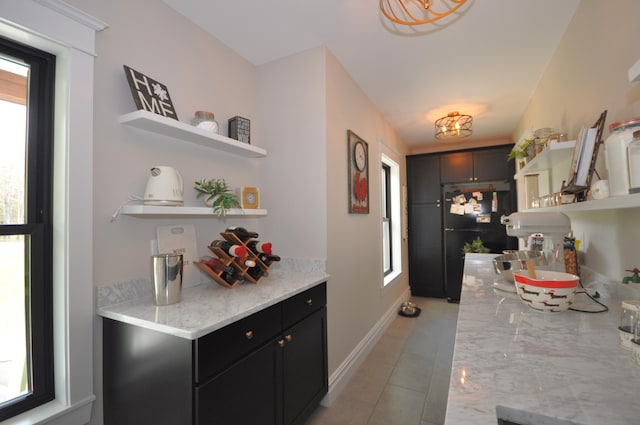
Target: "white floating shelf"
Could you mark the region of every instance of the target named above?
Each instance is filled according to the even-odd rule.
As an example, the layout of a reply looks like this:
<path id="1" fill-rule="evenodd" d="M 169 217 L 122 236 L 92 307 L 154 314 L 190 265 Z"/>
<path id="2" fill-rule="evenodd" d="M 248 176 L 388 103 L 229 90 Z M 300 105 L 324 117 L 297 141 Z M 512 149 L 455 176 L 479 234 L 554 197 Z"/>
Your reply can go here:
<path id="1" fill-rule="evenodd" d="M 640 208 L 640 194 L 632 194 L 628 195 L 611 197 L 599 200 L 593 200 L 542 208 L 533 208 L 525 211 L 548 211 L 571 212 L 607 210 L 633 208 Z"/>
<path id="2" fill-rule="evenodd" d="M 136 216 L 187 216 L 218 217 L 212 211 L 211 207 L 190 207 L 168 206 L 129 205 L 122 206 L 121 214 Z M 267 216 L 267 210 L 265 209 L 228 209 L 225 216 Z"/>
<path id="3" fill-rule="evenodd" d="M 537 155 L 515 174 L 514 178 L 517 179 L 529 174 L 535 174 L 539 171 L 552 168 L 557 164 L 572 157 L 576 141 L 567 141 L 565 142 L 551 142 L 542 152 Z"/>
<path id="4" fill-rule="evenodd" d="M 123 124 L 154 133 L 171 137 L 184 141 L 249 158 L 254 158 L 265 157 L 267 154 L 266 150 L 247 143 L 240 142 L 231 138 L 203 130 L 182 122 L 143 110 L 138 110 L 119 117 L 119 122 Z"/>

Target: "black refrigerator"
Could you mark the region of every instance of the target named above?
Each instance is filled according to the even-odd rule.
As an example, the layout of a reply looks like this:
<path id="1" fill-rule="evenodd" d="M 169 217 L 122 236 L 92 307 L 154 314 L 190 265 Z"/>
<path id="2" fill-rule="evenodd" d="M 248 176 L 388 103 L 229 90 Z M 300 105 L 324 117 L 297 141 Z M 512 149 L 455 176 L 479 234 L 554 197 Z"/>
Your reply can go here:
<path id="1" fill-rule="evenodd" d="M 448 301 L 453 302 L 459 301 L 462 284 L 464 261 L 464 249 L 465 243 L 471 244 L 479 237 L 484 247 L 488 248 L 491 253 L 501 253 L 506 249 L 517 249 L 518 245 L 517 238 L 507 236 L 505 226 L 500 223 L 501 216 L 510 214 L 516 210 L 516 194 L 512 184 L 508 183 L 479 183 L 460 185 L 443 185 L 443 214 L 445 265 L 445 290 Z"/>

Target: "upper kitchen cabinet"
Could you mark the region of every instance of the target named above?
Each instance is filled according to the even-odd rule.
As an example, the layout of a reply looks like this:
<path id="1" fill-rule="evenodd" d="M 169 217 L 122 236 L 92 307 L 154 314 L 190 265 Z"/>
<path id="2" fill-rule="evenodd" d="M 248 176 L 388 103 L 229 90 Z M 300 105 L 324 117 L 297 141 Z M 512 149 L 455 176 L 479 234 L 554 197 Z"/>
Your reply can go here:
<path id="1" fill-rule="evenodd" d="M 477 149 L 479 150 L 447 153 L 440 156 L 441 160 L 441 183 L 457 183 L 481 181 L 502 180 L 511 180 L 514 174 L 514 166 L 513 161 L 507 161 L 507 157 L 512 147 L 511 145 L 506 145 L 495 148 Z"/>
<path id="2" fill-rule="evenodd" d="M 418 204 L 439 202 L 441 197 L 440 182 L 440 158 L 436 155 L 428 156 L 407 156 L 408 187 L 409 191 L 409 202 Z"/>

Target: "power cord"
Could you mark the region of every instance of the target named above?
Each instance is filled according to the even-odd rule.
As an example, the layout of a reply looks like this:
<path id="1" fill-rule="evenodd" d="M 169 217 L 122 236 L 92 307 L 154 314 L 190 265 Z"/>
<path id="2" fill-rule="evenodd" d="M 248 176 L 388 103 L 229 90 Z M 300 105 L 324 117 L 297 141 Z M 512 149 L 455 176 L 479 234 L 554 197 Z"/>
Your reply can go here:
<path id="1" fill-rule="evenodd" d="M 590 299 L 604 308 L 605 309 L 595 311 L 589 310 L 583 310 L 570 307 L 569 310 L 585 313 L 601 313 L 606 312 L 610 309 L 606 305 L 596 299 L 600 297 L 600 295 L 597 290 L 594 295 L 589 294 L 587 290 L 583 285 L 581 281 L 579 281 L 579 285 L 584 291 L 585 292 L 580 292 L 578 293 L 583 293 L 587 295 Z"/>
<path id="2" fill-rule="evenodd" d="M 114 222 L 116 221 L 118 216 L 119 216 L 122 209 L 126 204 L 133 202 L 138 202 L 143 201 L 143 197 L 142 197 L 135 195 L 129 195 L 128 199 L 122 203 L 112 215 L 110 221 L 110 222 Z"/>

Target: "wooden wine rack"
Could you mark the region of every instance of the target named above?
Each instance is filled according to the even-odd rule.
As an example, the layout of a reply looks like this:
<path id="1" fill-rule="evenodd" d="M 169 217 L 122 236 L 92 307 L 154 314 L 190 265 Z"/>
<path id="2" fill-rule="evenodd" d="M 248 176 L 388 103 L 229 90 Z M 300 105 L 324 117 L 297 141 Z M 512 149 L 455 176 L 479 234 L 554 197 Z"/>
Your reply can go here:
<path id="1" fill-rule="evenodd" d="M 242 242 L 234 233 L 228 232 L 223 232 L 219 234 L 228 242 L 233 245 L 245 246 L 247 250 L 247 256 L 241 258 L 229 256 L 224 250 L 219 248 L 210 246 L 208 247 L 209 251 L 218 257 L 226 267 L 230 265 L 235 268 L 238 272 L 239 279 L 232 284 L 228 283 L 220 276 L 223 272 L 216 272 L 209 267 L 205 262 L 198 261 L 194 263 L 199 269 L 221 285 L 229 288 L 233 288 L 243 280 L 256 284 L 264 277 L 268 276 L 268 271 L 270 266 L 261 261 L 256 254 L 247 247 L 247 243 L 252 239 Z M 264 272 L 260 278 L 256 279 L 248 274 L 249 267 L 244 264 L 248 260 L 253 260 L 259 268 Z"/>

